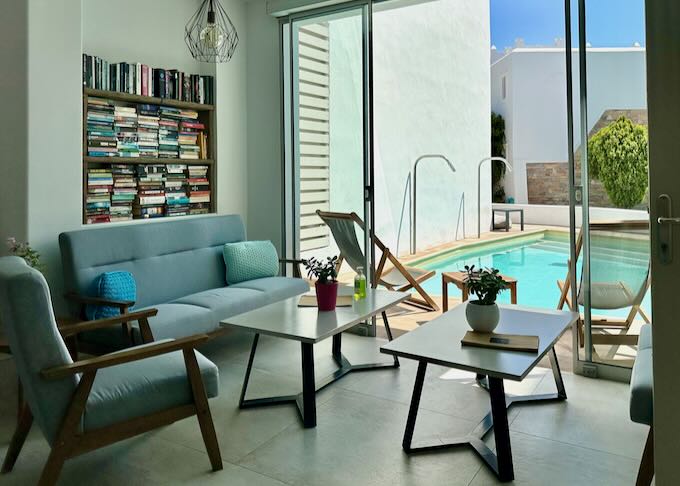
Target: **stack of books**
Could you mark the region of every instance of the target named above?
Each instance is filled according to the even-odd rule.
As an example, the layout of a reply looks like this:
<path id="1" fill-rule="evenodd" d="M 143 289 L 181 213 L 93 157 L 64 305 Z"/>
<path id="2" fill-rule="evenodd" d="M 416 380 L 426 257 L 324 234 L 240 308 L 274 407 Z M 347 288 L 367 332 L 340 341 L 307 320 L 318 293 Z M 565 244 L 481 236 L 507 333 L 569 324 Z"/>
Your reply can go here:
<path id="1" fill-rule="evenodd" d="M 188 180 L 187 178 L 189 201 L 189 214 L 207 214 L 210 210 L 210 184 L 207 176 L 208 166 L 204 165 L 188 166 Z"/>
<path id="2" fill-rule="evenodd" d="M 159 107 L 155 105 L 142 104 L 138 106 L 138 117 L 137 121 L 138 125 L 138 145 L 140 156 L 145 157 L 157 158 L 159 155 Z"/>
<path id="3" fill-rule="evenodd" d="M 166 216 L 184 216 L 189 214 L 189 200 L 186 183 L 187 183 L 187 166 L 183 164 L 168 164 L 165 182 L 165 187 L 166 205 L 165 212 Z"/>
<path id="4" fill-rule="evenodd" d="M 204 124 L 198 121 L 198 112 L 191 110 L 181 110 L 180 114 L 181 118 L 179 124 L 179 157 L 182 159 L 191 159 L 196 160 L 202 157 L 201 150 Z"/>
<path id="5" fill-rule="evenodd" d="M 159 157 L 164 158 L 178 158 L 179 154 L 179 143 L 178 139 L 179 123 L 181 116 L 181 111 L 177 108 L 162 106 L 160 108 L 159 133 Z"/>
<path id="6" fill-rule="evenodd" d="M 87 224 L 93 224 L 106 222 L 110 222 L 111 192 L 113 181 L 111 170 L 107 169 L 89 168 L 87 174 L 86 220 Z"/>
<path id="7" fill-rule="evenodd" d="M 166 169 L 166 165 L 136 165 L 137 179 L 137 194 L 133 207 L 133 214 L 135 218 L 149 218 L 160 217 L 164 215 L 165 197 L 165 189 L 164 185 Z"/>
<path id="8" fill-rule="evenodd" d="M 137 126 L 137 113 L 135 107 L 115 106 L 114 111 L 114 128 L 116 132 L 117 142 L 117 156 L 122 157 L 139 157 Z"/>
<path id="9" fill-rule="evenodd" d="M 122 164 L 114 164 L 110 167 L 113 179 L 113 186 L 111 198 L 110 221 L 124 221 L 133 219 L 133 204 L 137 195 L 137 182 L 133 166 Z"/>
<path id="10" fill-rule="evenodd" d="M 158 68 L 152 68 L 142 63 L 111 63 L 96 56 L 82 54 L 82 61 L 83 85 L 89 88 L 121 92 L 146 96 L 150 96 L 206 104 L 213 104 L 215 87 L 214 78 L 206 75 L 188 74 L 175 69 L 170 70 Z"/>
<path id="11" fill-rule="evenodd" d="M 115 156 L 117 153 L 117 140 L 114 129 L 114 107 L 106 100 L 95 98 L 88 98 L 87 111 L 87 152 L 89 156 Z"/>

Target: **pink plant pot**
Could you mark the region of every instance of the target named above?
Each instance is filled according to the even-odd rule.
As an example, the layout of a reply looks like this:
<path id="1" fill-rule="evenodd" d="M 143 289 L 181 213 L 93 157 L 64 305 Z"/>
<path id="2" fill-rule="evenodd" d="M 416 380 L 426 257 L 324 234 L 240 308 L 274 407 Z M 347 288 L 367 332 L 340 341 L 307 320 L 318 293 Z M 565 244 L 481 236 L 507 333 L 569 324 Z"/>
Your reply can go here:
<path id="1" fill-rule="evenodd" d="M 319 311 L 334 311 L 336 307 L 338 288 L 338 282 L 326 283 L 321 283 L 317 281 L 315 284 L 317 302 Z"/>

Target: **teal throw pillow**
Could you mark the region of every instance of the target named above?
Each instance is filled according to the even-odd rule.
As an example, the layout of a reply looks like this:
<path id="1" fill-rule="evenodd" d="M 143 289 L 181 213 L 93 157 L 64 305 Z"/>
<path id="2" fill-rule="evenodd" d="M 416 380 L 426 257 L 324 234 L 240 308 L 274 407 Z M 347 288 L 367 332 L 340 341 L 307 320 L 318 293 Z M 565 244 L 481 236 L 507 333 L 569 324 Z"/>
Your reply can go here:
<path id="1" fill-rule="evenodd" d="M 92 292 L 94 296 L 111 300 L 132 301 L 136 301 L 136 283 L 131 273 L 126 271 L 113 271 L 101 274 L 94 282 L 94 288 Z M 86 316 L 89 320 L 93 320 L 116 316 L 121 313 L 118 307 L 95 305 L 88 305 L 85 310 Z"/>
<path id="2" fill-rule="evenodd" d="M 226 268 L 226 276 L 227 284 L 232 284 L 260 278 L 271 277 L 278 275 L 279 271 L 279 261 L 277 251 L 271 241 L 243 241 L 245 242 L 229 243 L 225 244 L 223 250 L 223 255 Z"/>

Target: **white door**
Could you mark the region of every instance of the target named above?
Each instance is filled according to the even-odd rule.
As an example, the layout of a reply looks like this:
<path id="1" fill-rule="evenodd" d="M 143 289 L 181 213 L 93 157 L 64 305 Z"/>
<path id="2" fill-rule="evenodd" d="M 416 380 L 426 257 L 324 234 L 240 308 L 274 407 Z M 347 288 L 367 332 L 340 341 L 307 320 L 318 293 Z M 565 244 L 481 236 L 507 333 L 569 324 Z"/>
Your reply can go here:
<path id="1" fill-rule="evenodd" d="M 680 469 L 677 464 L 677 452 L 680 439 L 680 312 L 680 224 L 658 224 L 658 217 L 680 217 L 680 123 L 677 116 L 680 105 L 680 8 L 680 3 L 663 0 L 646 0 L 648 110 L 649 114 L 650 197 L 652 227 L 652 270 L 653 348 L 656 485 L 680 484 Z"/>

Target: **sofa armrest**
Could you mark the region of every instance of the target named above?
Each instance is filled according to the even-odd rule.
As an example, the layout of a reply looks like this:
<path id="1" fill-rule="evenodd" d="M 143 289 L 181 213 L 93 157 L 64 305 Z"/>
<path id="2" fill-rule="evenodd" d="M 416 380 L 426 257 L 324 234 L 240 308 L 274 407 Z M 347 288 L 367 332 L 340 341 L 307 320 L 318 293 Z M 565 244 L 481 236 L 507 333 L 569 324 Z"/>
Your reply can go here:
<path id="1" fill-rule="evenodd" d="M 74 292 L 70 292 L 64 295 L 66 299 L 82 305 L 90 304 L 97 305 L 105 305 L 119 308 L 123 312 L 136 303 L 133 301 L 127 301 L 106 299 L 98 297 L 86 296 L 78 294 Z"/>
<path id="2" fill-rule="evenodd" d="M 144 326 L 148 327 L 148 318 L 157 315 L 157 309 L 146 309 L 148 310 L 120 314 L 120 315 L 108 318 L 63 325 L 58 328 L 63 337 L 73 336 L 85 331 L 89 331 L 126 323 L 136 321 L 140 321 L 140 327 Z"/>
<path id="3" fill-rule="evenodd" d="M 62 379 L 75 374 L 91 372 L 104 368 L 140 360 L 176 351 L 193 349 L 198 345 L 207 341 L 210 337 L 204 334 L 200 334 L 179 339 L 152 344 L 78 361 L 68 364 L 45 369 L 41 370 L 41 375 L 46 379 Z"/>

